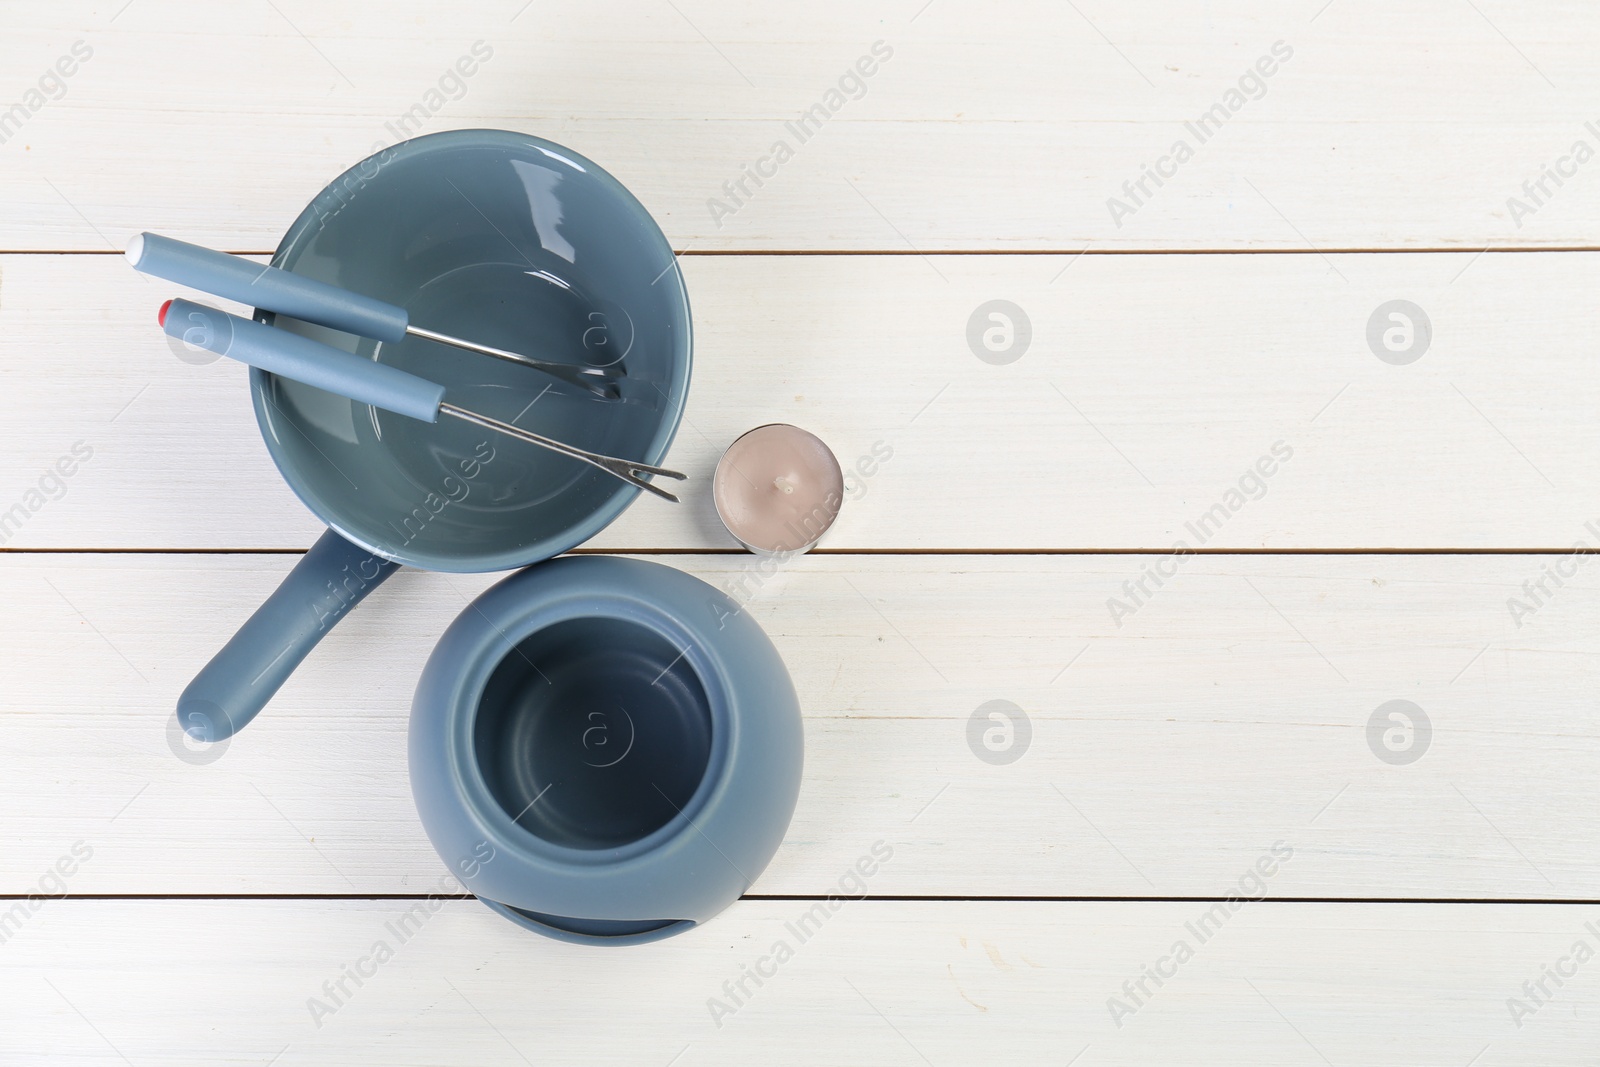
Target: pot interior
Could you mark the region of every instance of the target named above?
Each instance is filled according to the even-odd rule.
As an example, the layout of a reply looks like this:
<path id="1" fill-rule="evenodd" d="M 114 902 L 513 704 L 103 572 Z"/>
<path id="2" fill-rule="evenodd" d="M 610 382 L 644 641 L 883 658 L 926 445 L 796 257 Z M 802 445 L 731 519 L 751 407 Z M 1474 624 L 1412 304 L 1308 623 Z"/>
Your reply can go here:
<path id="1" fill-rule="evenodd" d="M 591 850 L 616 848 L 650 835 L 687 807 L 708 768 L 712 744 L 712 716 L 704 686 L 682 651 L 658 632 L 631 621 L 605 617 L 584 617 L 557 622 L 524 638 L 500 660 L 481 695 L 473 723 L 474 755 L 492 796 L 519 827 L 554 845 Z"/>

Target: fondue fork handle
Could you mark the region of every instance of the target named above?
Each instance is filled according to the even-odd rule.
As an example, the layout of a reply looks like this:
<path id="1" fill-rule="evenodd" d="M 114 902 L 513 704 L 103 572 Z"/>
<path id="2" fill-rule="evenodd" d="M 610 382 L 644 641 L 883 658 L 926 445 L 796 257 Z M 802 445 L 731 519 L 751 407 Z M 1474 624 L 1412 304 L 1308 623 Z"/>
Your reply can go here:
<path id="1" fill-rule="evenodd" d="M 274 374 L 376 407 L 428 422 L 435 422 L 445 387 L 399 369 L 311 339 L 181 298 L 164 303 L 158 317 L 165 333 L 192 346 L 243 362 Z"/>
<path id="2" fill-rule="evenodd" d="M 404 308 L 278 268 L 219 251 L 147 232 L 133 237 L 125 252 L 126 258 L 138 271 L 217 296 L 338 330 L 389 343 L 401 342 L 408 332 L 409 316 Z"/>

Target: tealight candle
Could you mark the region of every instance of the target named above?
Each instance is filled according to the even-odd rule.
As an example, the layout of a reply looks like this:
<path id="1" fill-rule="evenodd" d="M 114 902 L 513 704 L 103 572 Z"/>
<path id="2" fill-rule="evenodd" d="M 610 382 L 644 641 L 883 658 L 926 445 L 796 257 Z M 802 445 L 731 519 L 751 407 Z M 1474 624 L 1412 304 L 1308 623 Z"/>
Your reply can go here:
<path id="1" fill-rule="evenodd" d="M 817 436 L 797 427 L 782 423 L 759 426 L 738 438 L 721 457 L 713 479 L 713 496 L 718 515 L 733 536 L 748 550 L 764 554 L 802 553 L 813 547 L 836 520 L 844 495 L 843 474 L 835 456 Z"/>

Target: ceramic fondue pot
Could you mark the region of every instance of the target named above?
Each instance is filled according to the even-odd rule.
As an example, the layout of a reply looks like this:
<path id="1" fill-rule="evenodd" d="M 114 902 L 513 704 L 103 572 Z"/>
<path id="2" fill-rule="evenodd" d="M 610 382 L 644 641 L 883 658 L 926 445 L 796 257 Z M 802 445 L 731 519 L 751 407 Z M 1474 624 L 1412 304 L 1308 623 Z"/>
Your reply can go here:
<path id="1" fill-rule="evenodd" d="M 432 330 L 559 362 L 623 367 L 620 399 L 606 400 L 540 372 L 409 336 L 395 343 L 367 340 L 263 312 L 257 319 L 442 384 L 452 402 L 592 452 L 660 463 L 679 424 L 689 385 L 691 343 L 688 298 L 670 246 L 643 206 L 593 161 L 538 137 L 502 131 L 468 130 L 428 135 L 384 150 L 337 178 L 292 225 L 272 261 L 277 267 L 403 307 Z M 641 492 L 582 462 L 454 420 L 425 423 L 254 368 L 249 375 L 255 414 L 269 453 L 291 490 L 330 529 L 188 687 L 178 702 L 178 723 L 196 741 L 221 741 L 249 722 L 331 627 L 400 565 L 459 572 L 506 570 L 550 558 L 589 539 L 619 515 Z"/>
<path id="2" fill-rule="evenodd" d="M 418 810 L 431 842 L 454 874 L 487 905 L 526 928 L 567 941 L 624 944 L 661 939 L 703 922 L 738 898 L 767 865 L 783 837 L 796 803 L 803 758 L 803 733 L 796 694 L 779 654 L 754 620 L 721 591 L 673 568 L 634 559 L 578 555 L 527 568 L 483 592 L 446 630 L 425 667 L 414 697 L 409 738 L 410 777 Z"/>

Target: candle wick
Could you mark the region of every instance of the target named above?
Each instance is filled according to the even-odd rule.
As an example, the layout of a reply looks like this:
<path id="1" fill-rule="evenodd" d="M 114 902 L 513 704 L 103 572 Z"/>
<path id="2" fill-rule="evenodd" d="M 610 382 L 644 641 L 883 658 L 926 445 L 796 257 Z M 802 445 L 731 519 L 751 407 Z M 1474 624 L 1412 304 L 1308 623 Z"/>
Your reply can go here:
<path id="1" fill-rule="evenodd" d="M 793 494 L 795 487 L 792 482 L 781 476 L 774 479 L 774 486 L 785 494 Z"/>

